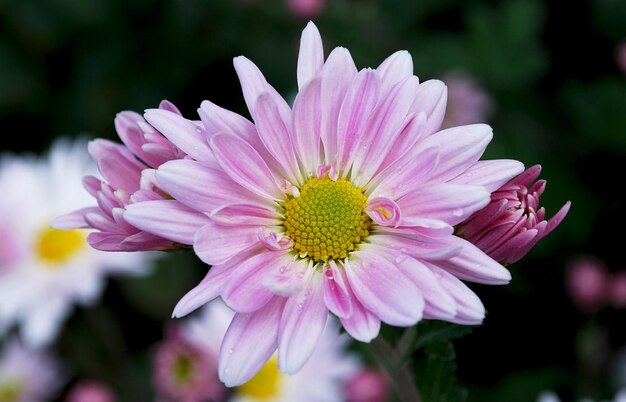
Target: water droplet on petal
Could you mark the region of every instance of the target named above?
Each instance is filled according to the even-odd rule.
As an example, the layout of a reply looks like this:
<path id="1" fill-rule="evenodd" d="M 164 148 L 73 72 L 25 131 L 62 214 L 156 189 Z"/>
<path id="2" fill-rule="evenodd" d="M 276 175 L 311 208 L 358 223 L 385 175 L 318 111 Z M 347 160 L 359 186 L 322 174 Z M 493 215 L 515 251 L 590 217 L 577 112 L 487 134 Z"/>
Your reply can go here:
<path id="1" fill-rule="evenodd" d="M 451 213 L 455 216 L 458 217 L 462 216 L 464 212 L 462 208 L 458 208 L 456 209 Z"/>
<path id="2" fill-rule="evenodd" d="M 228 351 L 229 354 L 233 354 L 234 350 L 233 348 L 230 348 Z"/>

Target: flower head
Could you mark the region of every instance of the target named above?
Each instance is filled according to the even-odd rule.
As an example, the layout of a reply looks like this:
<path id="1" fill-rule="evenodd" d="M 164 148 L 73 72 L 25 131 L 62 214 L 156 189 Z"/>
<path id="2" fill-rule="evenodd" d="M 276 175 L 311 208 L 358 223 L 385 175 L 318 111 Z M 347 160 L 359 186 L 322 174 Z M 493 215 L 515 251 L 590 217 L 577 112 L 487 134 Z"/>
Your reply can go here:
<path id="1" fill-rule="evenodd" d="M 115 398 L 111 390 L 106 385 L 96 382 L 81 382 L 75 385 L 71 390 L 67 398 L 67 402 L 115 402 Z"/>
<path id="2" fill-rule="evenodd" d="M 448 88 L 448 101 L 445 118 L 442 125 L 444 128 L 476 123 L 485 121 L 491 114 L 494 108 L 493 101 L 484 88 L 472 77 L 465 73 L 452 73 L 442 77 Z"/>
<path id="3" fill-rule="evenodd" d="M 154 179 L 154 169 L 167 161 L 185 158 L 192 158 L 194 152 L 184 153 L 175 143 L 178 137 L 171 141 L 160 131 L 138 114 L 126 111 L 119 113 L 115 120 L 115 128 L 124 145 L 100 139 L 89 143 L 89 152 L 96 161 L 103 180 L 90 175 L 84 177 L 83 182 L 85 188 L 97 201 L 97 205 L 81 209 L 56 219 L 54 223 L 56 229 L 92 228 L 97 230 L 89 234 L 88 241 L 93 248 L 106 251 L 130 251 L 165 250 L 177 248 L 177 243 L 189 242 L 189 233 L 166 233 L 159 236 L 141 230 L 128 223 L 122 215 L 127 205 L 150 200 L 160 200 L 163 209 L 160 213 L 167 214 L 168 208 L 174 206 L 183 209 L 175 200 L 168 200 L 166 195 L 158 187 Z M 199 135 L 200 128 L 194 123 L 181 117 L 177 122 L 176 132 L 186 134 L 185 141 L 189 143 L 191 138 Z M 159 109 L 180 117 L 180 113 L 174 105 L 167 101 L 160 103 Z M 187 221 L 192 226 L 192 230 L 197 229 L 193 222 L 202 222 L 202 217 L 190 212 Z M 168 133 L 173 129 L 164 122 L 165 126 L 162 130 Z"/>
<path id="4" fill-rule="evenodd" d="M 382 322 L 398 326 L 412 326 L 424 317 L 466 324 L 482 323 L 485 311 L 479 299 L 460 279 L 498 285 L 510 281 L 510 273 L 478 248 L 453 234 L 454 227 L 488 204 L 490 194 L 524 169 L 519 161 L 478 161 L 492 137 L 491 127 L 479 124 L 439 131 L 445 112 L 446 86 L 436 79 L 421 83 L 413 74 L 412 57 L 404 50 L 391 55 L 377 68 L 358 71 L 347 49 L 335 48 L 325 61 L 321 38 L 317 28 L 310 22 L 302 36 L 297 75 L 299 92 L 291 108 L 250 60 L 240 56 L 233 60 L 253 122 L 205 100 L 199 110 L 208 147 L 199 150 L 196 160 L 172 160 L 157 168 L 156 182 L 171 198 L 209 218 L 193 237 L 193 249 L 204 262 L 213 266 L 204 280 L 178 303 L 173 315 L 182 316 L 220 295 L 236 313 L 221 345 L 219 378 L 229 386 L 240 385 L 254 376 L 278 350 L 278 368 L 286 373 L 298 373 L 314 352 L 331 311 L 351 336 L 366 343 L 377 336 Z M 186 209 L 163 216 L 160 200 L 129 204 L 123 217 L 133 225 L 156 235 L 184 230 Z M 181 118 L 168 110 L 147 110 L 145 117 L 155 126 L 172 125 Z"/>
<path id="5" fill-rule="evenodd" d="M 382 372 L 370 369 L 367 369 L 360 372 L 350 380 L 346 386 L 346 398 L 347 402 L 384 402 L 388 400 L 390 395 L 389 381 Z"/>
<path id="6" fill-rule="evenodd" d="M 0 191 L 5 195 L 0 201 L 0 236 L 2 240 L 0 251 L 0 330 L 8 328 L 18 322 L 24 339 L 30 345 L 42 345 L 52 340 L 74 304 L 90 304 L 100 295 L 106 274 L 116 273 L 139 274 L 149 269 L 149 256 L 144 254 L 116 255 L 100 252 L 89 247 L 86 241 L 89 232 L 83 229 L 59 230 L 49 227 L 55 216 L 69 208 L 85 208 L 92 201 L 79 184 L 82 175 L 95 173 L 95 167 L 85 150 L 85 143 L 81 141 L 74 143 L 62 140 L 54 144 L 48 156 L 40 159 L 29 156 L 21 157 L 4 155 L 0 162 Z"/>
<path id="7" fill-rule="evenodd" d="M 545 221 L 545 211 L 543 207 L 539 208 L 539 200 L 546 187 L 546 180 L 535 181 L 541 172 L 541 165 L 535 165 L 492 193 L 490 203 L 483 209 L 477 212 L 458 227 L 457 233 L 474 244 L 494 259 L 504 264 L 511 264 L 524 257 L 536 243 L 555 229 L 563 220 L 569 211 L 571 202 L 566 203 L 551 220 Z"/>
<path id="8" fill-rule="evenodd" d="M 588 312 L 594 312 L 605 306 L 611 295 L 610 289 L 613 282 L 605 264 L 600 259 L 589 257 L 580 257 L 570 263 L 568 267 L 566 281 L 567 289 L 573 302 L 582 310 Z"/>
<path id="9" fill-rule="evenodd" d="M 45 353 L 24 348 L 17 340 L 11 339 L 5 344 L 4 349 L 0 351 L 0 401 L 17 402 L 42 402 L 49 401 L 63 383 L 58 362 L 50 356 Z"/>

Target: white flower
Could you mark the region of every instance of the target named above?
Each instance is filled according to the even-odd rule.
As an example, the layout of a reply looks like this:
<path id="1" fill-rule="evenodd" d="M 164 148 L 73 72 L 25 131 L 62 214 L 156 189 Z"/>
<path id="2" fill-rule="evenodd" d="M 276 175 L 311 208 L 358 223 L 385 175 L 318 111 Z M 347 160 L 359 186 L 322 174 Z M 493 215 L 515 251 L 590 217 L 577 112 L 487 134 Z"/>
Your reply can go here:
<path id="1" fill-rule="evenodd" d="M 14 340 L 6 342 L 4 350 L 0 352 L 0 401 L 21 402 L 41 402 L 50 400 L 63 382 L 58 363 L 53 358 L 41 352 L 27 349 Z"/>
<path id="2" fill-rule="evenodd" d="M 86 241 L 87 231 L 81 229 L 65 231 L 50 228 L 53 219 L 68 210 L 88 207 L 93 201 L 81 185 L 81 180 L 84 175 L 96 173 L 96 167 L 86 151 L 86 143 L 82 141 L 72 143 L 66 140 L 61 140 L 54 144 L 48 156 L 40 159 L 33 156 L 23 156 L 3 155 L 0 159 L 0 252 L 0 334 L 15 324 L 20 324 L 21 335 L 26 343 L 33 346 L 42 346 L 53 340 L 74 304 L 88 305 L 94 302 L 102 292 L 105 275 L 111 273 L 127 273 L 136 274 L 145 272 L 149 265 L 148 254 L 104 253 L 89 247 Z"/>

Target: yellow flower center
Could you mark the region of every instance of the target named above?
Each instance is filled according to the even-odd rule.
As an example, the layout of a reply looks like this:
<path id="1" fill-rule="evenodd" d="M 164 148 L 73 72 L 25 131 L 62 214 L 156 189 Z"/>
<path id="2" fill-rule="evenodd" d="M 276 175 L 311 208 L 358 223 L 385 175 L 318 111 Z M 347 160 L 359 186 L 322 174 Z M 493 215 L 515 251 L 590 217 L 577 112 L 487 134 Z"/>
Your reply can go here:
<path id="1" fill-rule="evenodd" d="M 272 400 L 279 396 L 281 383 L 283 379 L 278 367 L 278 361 L 275 356 L 270 359 L 252 379 L 238 387 L 237 388 L 237 393 L 252 399 L 265 400 L 271 399 Z"/>
<path id="2" fill-rule="evenodd" d="M 22 388 L 19 383 L 11 382 L 7 382 L 5 383 L 0 383 L 0 402 L 16 402 L 20 400 L 22 392 Z"/>
<path id="3" fill-rule="evenodd" d="M 180 383 L 185 383 L 189 381 L 192 376 L 194 369 L 194 364 L 193 359 L 185 355 L 181 355 L 175 360 L 173 370 L 175 379 Z"/>
<path id="4" fill-rule="evenodd" d="M 343 259 L 369 234 L 368 230 L 372 222 L 368 215 L 364 212 L 367 200 L 362 191 L 352 185 L 348 180 L 342 179 L 334 181 L 327 177 L 309 179 L 300 190 L 300 197 L 288 198 L 285 204 L 285 221 L 286 233 L 294 242 L 294 248 L 302 255 L 306 255 L 315 261 L 325 262 L 335 259 Z"/>
<path id="5" fill-rule="evenodd" d="M 55 264 L 63 263 L 73 256 L 85 246 L 85 235 L 79 230 L 59 230 L 47 227 L 40 232 L 36 245 L 36 251 L 39 258 L 45 262 Z"/>

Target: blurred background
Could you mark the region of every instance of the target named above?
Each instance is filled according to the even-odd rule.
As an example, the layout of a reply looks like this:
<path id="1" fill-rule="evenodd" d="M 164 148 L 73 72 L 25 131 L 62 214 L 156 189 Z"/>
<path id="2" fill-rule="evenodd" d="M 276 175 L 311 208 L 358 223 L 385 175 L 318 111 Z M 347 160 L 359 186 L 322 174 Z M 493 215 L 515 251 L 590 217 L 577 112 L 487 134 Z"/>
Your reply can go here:
<path id="1" fill-rule="evenodd" d="M 484 324 L 456 343 L 458 382 L 469 390 L 469 402 L 534 401 L 542 390 L 556 390 L 565 401 L 581 398 L 610 399 L 626 382 L 626 357 L 619 351 L 626 346 L 626 304 L 623 296 L 599 300 L 589 293 L 588 279 L 575 277 L 581 256 L 595 257 L 591 275 L 612 283 L 626 268 L 623 253 L 625 218 L 620 194 L 626 168 L 626 0 L 580 0 L 573 2 L 526 0 L 384 0 L 333 0 L 321 1 L 245 0 L 0 0 L 0 121 L 3 151 L 43 153 L 57 136 L 83 136 L 116 139 L 112 118 L 121 110 L 141 111 L 156 106 L 163 98 L 172 101 L 190 118 L 204 98 L 247 115 L 231 58 L 244 54 L 259 66 L 267 78 L 287 99 L 296 94 L 295 69 L 300 32 L 311 18 L 321 31 L 327 52 L 335 46 L 348 47 L 359 68 L 375 66 L 398 48 L 410 51 L 419 80 L 442 79 L 450 86 L 448 125 L 486 121 L 495 128 L 487 158 L 516 158 L 529 166 L 541 162 L 548 188 L 541 200 L 550 217 L 569 199 L 573 205 L 569 216 L 553 234 L 539 243 L 526 258 L 510 267 L 514 279 L 508 287 L 470 286 L 480 295 L 489 312 Z M 100 305 L 75 311 L 53 347 L 77 378 L 91 378 L 109 384 L 122 401 L 151 401 L 150 357 L 177 300 L 207 272 L 192 254 L 167 255 L 152 276 L 110 281 Z"/>

